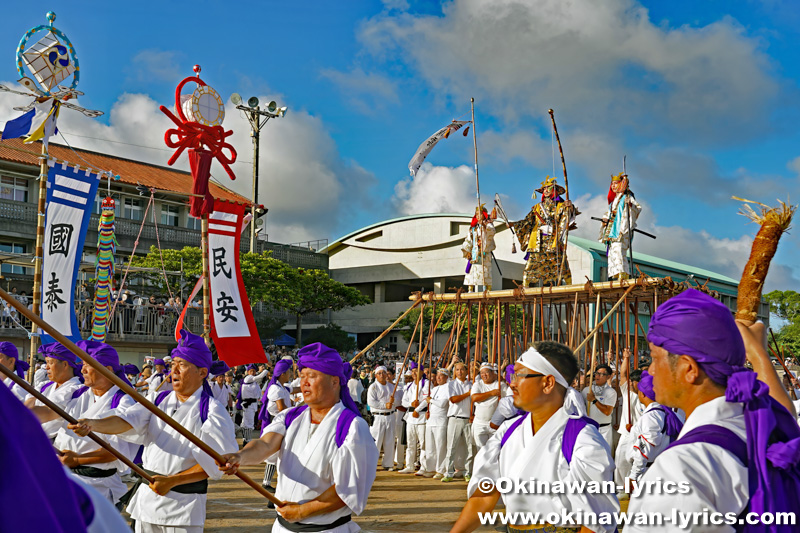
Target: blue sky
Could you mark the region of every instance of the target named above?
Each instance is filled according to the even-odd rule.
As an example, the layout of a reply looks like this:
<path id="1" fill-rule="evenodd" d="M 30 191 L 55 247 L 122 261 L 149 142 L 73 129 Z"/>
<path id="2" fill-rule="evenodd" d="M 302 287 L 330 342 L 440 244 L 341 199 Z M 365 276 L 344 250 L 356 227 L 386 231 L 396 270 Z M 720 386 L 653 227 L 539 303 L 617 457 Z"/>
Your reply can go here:
<path id="1" fill-rule="evenodd" d="M 609 175 L 620 171 L 622 155 L 627 154 L 633 189 L 646 208 L 640 226 L 659 235 L 657 241 L 639 240 L 640 250 L 739 278 L 756 228 L 739 215 L 732 194 L 768 203 L 800 196 L 800 131 L 797 127 L 800 11 L 789 1 L 696 2 L 519 0 L 431 2 L 396 0 L 319 1 L 250 3 L 194 2 L 139 2 L 136 7 L 114 2 L 76 2 L 64 8 L 13 3 L 0 21 L 0 49 L 7 50 L 0 77 L 8 85 L 17 79 L 12 53 L 25 30 L 43 22 L 48 8 L 57 11 L 56 23 L 74 42 L 81 62 L 81 104 L 107 113 L 95 121 L 64 112 L 60 124 L 71 144 L 163 164 L 170 157 L 161 140 L 168 123 L 156 107 L 172 104 L 175 85 L 199 62 L 203 78 L 226 99 L 233 91 L 290 106 L 287 117 L 267 123 L 262 138 L 260 201 L 270 208 L 267 231 L 271 240 L 285 242 L 323 238 L 334 239 L 370 223 L 405 214 L 472 210 L 474 203 L 471 139 L 456 135 L 438 145 L 413 181 L 406 167 L 418 144 L 444 124 L 469 112 L 469 98 L 475 96 L 482 196 L 487 201 L 500 192 L 512 218 L 521 217 L 531 207 L 530 193 L 554 169 L 548 108 L 554 108 L 569 171 L 571 197 L 582 211 L 579 235 L 595 239 L 597 229 L 588 217 L 601 215 Z M 234 183 L 217 168 L 215 178 L 249 197 L 252 154 L 246 121 L 229 106 L 225 126 L 232 129 L 239 156 Z M 767 287 L 800 290 L 800 241 L 792 233 L 782 241 Z M 0 93 L 0 122 L 13 117 L 17 98 Z M 562 179 L 557 149 L 555 173 Z"/>

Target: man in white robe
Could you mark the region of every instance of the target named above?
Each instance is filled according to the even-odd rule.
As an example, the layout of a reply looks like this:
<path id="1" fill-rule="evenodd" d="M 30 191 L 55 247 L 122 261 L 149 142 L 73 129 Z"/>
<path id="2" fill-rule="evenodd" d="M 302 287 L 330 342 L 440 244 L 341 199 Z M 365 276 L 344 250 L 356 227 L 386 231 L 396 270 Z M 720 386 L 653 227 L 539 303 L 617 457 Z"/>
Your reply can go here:
<path id="1" fill-rule="evenodd" d="M 253 439 L 255 425 L 256 415 L 259 409 L 258 403 L 262 395 L 261 387 L 258 382 L 265 377 L 268 371 L 266 369 L 257 375 L 257 367 L 252 364 L 248 366 L 247 372 L 240 389 L 241 404 L 243 409 L 242 421 L 241 425 L 243 432 L 243 445 Z"/>
<path id="2" fill-rule="evenodd" d="M 624 349 L 620 372 L 620 390 L 622 398 L 621 416 L 618 430 L 619 438 L 615 454 L 615 481 L 618 485 L 622 486 L 626 477 L 630 474 L 631 462 L 627 459 L 631 443 L 631 435 L 630 431 L 643 412 L 644 408 L 639 400 L 638 391 L 638 385 L 642 370 L 630 370 L 630 350 Z"/>
<path id="3" fill-rule="evenodd" d="M 231 391 L 231 387 L 226 384 L 225 375 L 230 369 L 224 361 L 219 360 L 213 362 L 209 374 L 210 374 L 209 383 L 214 398 L 221 403 L 227 408 L 230 402 Z"/>
<path id="4" fill-rule="evenodd" d="M 67 428 L 61 428 L 56 436 L 54 444 L 56 449 L 61 450 L 60 461 L 76 476 L 82 481 L 98 490 L 111 503 L 116 504 L 128 489 L 120 476 L 130 468 L 112 454 L 87 437 L 80 437 Z M 84 380 L 84 386 L 75 392 L 65 411 L 74 418 L 102 418 L 121 413 L 135 404 L 134 400 L 92 367 L 84 363 L 82 369 Z M 95 341 L 78 341 L 78 346 L 127 383 L 116 349 L 107 344 Z M 136 456 L 137 447 L 117 436 L 106 436 L 104 440 L 127 458 L 132 459 Z"/>
<path id="5" fill-rule="evenodd" d="M 393 385 L 394 395 L 392 404 L 395 409 L 394 418 L 394 426 L 395 448 L 394 461 L 396 470 L 402 469 L 404 464 L 405 459 L 406 445 L 403 443 L 406 438 L 405 419 L 406 409 L 402 404 L 406 382 L 413 378 L 409 370 L 404 374 L 397 375 L 395 379 L 400 381 L 395 383 L 395 380 L 391 380 Z"/>
<path id="6" fill-rule="evenodd" d="M 148 400 L 153 401 L 159 393 L 165 390 L 171 390 L 172 386 L 168 378 L 169 374 L 167 368 L 165 359 L 158 358 L 153 361 L 154 365 L 154 369 L 152 374 L 149 378 L 145 380 L 147 383 L 147 392 L 146 396 Z M 163 383 L 166 379 L 167 383 Z"/>
<path id="7" fill-rule="evenodd" d="M 426 455 L 425 438 L 425 430 L 427 405 L 421 405 L 421 400 L 429 383 L 421 373 L 417 363 L 412 361 L 409 365 L 414 379 L 405 386 L 402 405 L 406 410 L 404 418 L 406 425 L 406 435 L 407 439 L 405 461 L 405 468 L 398 473 L 415 473 L 415 462 L 419 461 L 420 469 L 416 474 L 421 476 L 425 474 Z"/>
<path id="8" fill-rule="evenodd" d="M 25 379 L 25 372 L 29 367 L 28 363 L 19 359 L 19 354 L 15 345 L 10 342 L 0 342 L 0 364 L 11 371 L 16 373 L 20 378 Z M 28 392 L 14 383 L 11 378 L 4 377 L 3 382 L 20 401 L 24 402 L 30 395 Z"/>
<path id="9" fill-rule="evenodd" d="M 606 364 L 602 364 L 596 367 L 594 378 L 594 382 L 589 386 L 583 389 L 582 394 L 590 406 L 588 410 L 589 417 L 596 421 L 600 427 L 600 432 L 606 440 L 610 448 L 613 440 L 612 413 L 617 404 L 617 393 L 611 385 L 611 379 L 612 371 L 610 366 Z"/>
<path id="10" fill-rule="evenodd" d="M 652 375 L 655 398 L 663 405 L 682 409 L 686 414 L 686 420 L 678 438 L 655 461 L 641 479 L 641 483 L 685 484 L 685 490 L 644 492 L 632 495 L 628 511 L 669 515 L 674 511 L 696 515 L 716 513 L 742 518 L 741 512 L 797 512 L 798 457 L 786 457 L 786 440 L 800 441 L 800 430 L 794 422 L 794 410 L 767 353 L 765 326 L 760 322 L 752 324 L 734 320 L 726 305 L 694 289 L 689 289 L 661 304 L 651 320 L 648 337 L 652 360 L 648 372 Z M 641 525 L 629 524 L 626 533 L 675 531 L 733 533 L 737 524 L 708 525 L 692 520 L 687 524 Z M 764 464 L 773 461 L 784 463 L 781 468 L 795 476 L 795 482 L 787 482 L 778 471 L 765 469 Z M 756 531 L 795 531 L 797 526 L 788 526 L 784 529 L 770 529 L 761 525 Z M 778 490 L 769 484 L 779 480 L 787 483 Z M 744 367 L 747 361 L 752 365 L 752 371 Z"/>
<path id="11" fill-rule="evenodd" d="M 446 472 L 447 440 L 447 414 L 449 407 L 449 370 L 442 368 L 437 371 L 436 378 L 436 386 L 430 390 L 429 394 L 424 401 L 428 406 L 425 441 L 426 445 L 426 461 L 424 477 L 431 477 L 441 480 Z"/>
<path id="12" fill-rule="evenodd" d="M 394 385 L 388 382 L 387 368 L 379 365 L 375 370 L 376 381 L 371 384 L 367 392 L 367 404 L 374 418 L 370 431 L 379 453 L 383 450 L 382 468 L 389 471 L 394 471 L 395 435 L 394 436 L 395 418 L 393 406 L 393 397 Z"/>
<path id="13" fill-rule="evenodd" d="M 80 367 L 76 361 L 77 357 L 64 346 L 57 342 L 40 346 L 39 353 L 44 355 L 46 361 L 48 382 L 39 389 L 46 397 L 63 410 L 71 400 L 73 394 L 81 385 L 78 375 L 80 374 Z M 30 396 L 25 403 L 42 422 L 42 428 L 51 440 L 54 439 L 59 430 L 66 426 L 66 422 L 37 400 Z"/>
<path id="14" fill-rule="evenodd" d="M 550 341 L 537 343 L 520 357 L 515 366 L 512 387 L 516 406 L 527 413 L 503 423 L 476 456 L 473 476 L 468 486 L 468 501 L 450 532 L 461 533 L 473 531 L 480 525 L 478 513 L 488 513 L 494 509 L 502 494 L 494 487 L 486 487 L 485 479 L 496 482 L 501 478 L 511 479 L 515 483 L 527 483 L 531 479 L 548 483 L 596 482 L 601 485 L 613 483 L 613 462 L 608 445 L 587 416 L 584 402 L 580 394 L 568 385 L 578 373 L 578 363 L 569 347 Z M 507 514 L 520 513 L 539 513 L 543 516 L 578 511 L 598 513 L 617 513 L 620 508 L 614 492 L 568 491 L 561 493 L 523 493 L 511 491 L 502 495 Z M 583 524 L 583 531 L 614 533 L 616 525 Z M 580 428 L 573 442 L 564 443 L 568 423 Z M 553 529 L 535 529 L 535 531 L 553 531 Z"/>
<path id="15" fill-rule="evenodd" d="M 472 433 L 476 450 L 480 449 L 488 440 L 494 432 L 490 426 L 491 420 L 500 398 L 507 394 L 507 385 L 498 381 L 496 365 L 485 363 L 480 366 L 481 380 L 473 385 L 471 391 L 471 397 L 474 408 L 474 417 L 472 425 Z"/>
<path id="16" fill-rule="evenodd" d="M 468 372 L 465 363 L 455 363 L 454 368 L 455 379 L 448 382 L 450 396 L 449 400 L 448 413 L 446 468 L 442 482 L 450 482 L 456 477 L 463 477 L 469 482 L 472 469 L 474 445 L 472 435 L 472 427 L 470 423 L 471 409 L 471 393 L 472 383 L 468 379 Z M 465 457 L 464 471 L 456 473 L 456 458 L 460 450 Z"/>
<path id="17" fill-rule="evenodd" d="M 365 421 L 360 417 L 346 385 L 350 369 L 337 352 L 319 343 L 314 343 L 301 349 L 298 356 L 302 393 L 306 404 L 282 412 L 274 419 L 260 439 L 251 442 L 239 452 L 225 455 L 226 464 L 220 467 L 226 474 L 234 474 L 241 465 L 259 464 L 274 453 L 278 454 L 278 483 L 275 496 L 284 503 L 277 508 L 279 517 L 271 528 L 273 533 L 309 530 L 333 533 L 354 533 L 361 530 L 352 520 L 352 515 L 363 512 L 375 477 L 378 452 Z"/>
<path id="18" fill-rule="evenodd" d="M 48 375 L 46 363 L 41 363 L 36 365 L 37 369 L 34 374 L 34 386 L 37 390 L 47 383 L 48 379 Z"/>
<path id="19" fill-rule="evenodd" d="M 286 384 L 292 380 L 293 359 L 284 359 L 277 361 L 273 371 L 272 379 L 267 383 L 262 401 L 262 406 L 259 412 L 259 419 L 261 423 L 261 436 L 271 422 L 281 412 L 291 407 L 292 403 L 289 390 Z M 276 456 L 267 457 L 264 477 L 262 486 L 271 492 L 275 492 L 271 485 L 273 475 L 276 470 L 277 460 Z M 270 502 L 267 508 L 274 508 L 274 504 Z"/>
<path id="20" fill-rule="evenodd" d="M 116 435 L 135 444 L 144 444 L 143 469 L 154 472 L 154 482 L 148 486 L 138 486 L 126 510 L 136 522 L 136 533 L 201 533 L 205 522 L 208 478 L 219 479 L 222 474 L 214 460 L 189 442 L 139 403 L 122 413 L 101 419 L 79 419 L 77 424 L 68 427 L 76 433 L 84 436 L 90 431 Z M 174 349 L 172 370 L 173 388 L 158 405 L 160 409 L 219 453 L 229 453 L 237 450 L 233 422 L 222 404 L 215 400 L 205 379 L 213 359 L 203 338 L 182 329 L 178 347 Z"/>

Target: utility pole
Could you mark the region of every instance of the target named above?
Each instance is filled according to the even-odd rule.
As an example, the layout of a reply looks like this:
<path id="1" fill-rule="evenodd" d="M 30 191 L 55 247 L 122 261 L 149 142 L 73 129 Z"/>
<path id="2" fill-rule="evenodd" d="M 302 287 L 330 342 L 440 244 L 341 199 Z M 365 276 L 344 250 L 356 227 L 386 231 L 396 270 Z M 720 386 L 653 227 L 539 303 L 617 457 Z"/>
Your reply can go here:
<path id="1" fill-rule="evenodd" d="M 258 97 L 250 97 L 246 105 L 242 105 L 242 97 L 237 93 L 233 93 L 230 98 L 231 102 L 240 110 L 244 112 L 250 123 L 254 154 L 253 163 L 252 214 L 252 219 L 250 226 L 250 253 L 257 252 L 256 245 L 256 236 L 257 232 L 256 223 L 259 214 L 263 214 L 263 210 L 259 213 L 258 194 L 260 130 L 270 118 L 284 117 L 288 108 L 286 106 L 278 108 L 276 102 L 272 100 L 263 110 L 259 105 Z"/>

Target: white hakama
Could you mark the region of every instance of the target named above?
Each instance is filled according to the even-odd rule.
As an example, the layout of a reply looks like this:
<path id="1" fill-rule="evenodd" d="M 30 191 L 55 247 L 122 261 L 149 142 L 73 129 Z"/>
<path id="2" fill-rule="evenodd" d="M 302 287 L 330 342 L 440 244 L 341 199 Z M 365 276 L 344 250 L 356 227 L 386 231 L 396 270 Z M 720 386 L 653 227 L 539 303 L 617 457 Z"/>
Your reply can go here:
<path id="1" fill-rule="evenodd" d="M 618 485 L 622 486 L 625 479 L 629 476 L 632 463 L 627 459 L 629 448 L 632 446 L 631 441 L 631 434 L 627 427 L 630 411 L 630 422 L 632 427 L 644 411 L 644 407 L 639 400 L 638 395 L 632 391 L 628 392 L 628 387 L 629 381 L 626 382 L 620 385 L 622 400 L 621 414 L 618 431 L 619 437 L 615 455 L 615 480 Z"/>
<path id="2" fill-rule="evenodd" d="M 310 410 L 306 410 L 295 419 L 287 429 L 285 425 L 286 411 L 281 412 L 267 428 L 266 433 L 276 433 L 284 436 L 278 455 L 278 482 L 275 495 L 278 499 L 302 504 L 314 499 L 334 485 L 338 496 L 346 506 L 331 513 L 317 515 L 306 519 L 301 523 L 322 525 L 331 523 L 352 514 L 358 515 L 363 512 L 375 477 L 378 452 L 366 421 L 360 417 L 355 418 L 341 447 L 337 447 L 335 440 L 337 421 L 344 408 L 340 401 L 331 408 L 319 424 L 312 424 Z M 344 524 L 324 531 L 330 533 L 354 533 L 361 530 L 352 520 Z M 291 533 L 276 520 L 272 528 L 273 533 Z"/>
<path id="3" fill-rule="evenodd" d="M 430 393 L 430 399 L 427 403 L 430 415 L 426 423 L 426 463 L 423 467 L 425 471 L 445 475 L 447 468 L 446 462 L 447 450 L 447 414 L 449 407 L 450 388 L 449 382 L 433 388 Z"/>
<path id="4" fill-rule="evenodd" d="M 385 405 L 392 401 L 394 385 L 389 383 L 382 385 L 377 381 L 370 385 L 367 394 L 367 404 L 374 418 L 370 431 L 379 453 L 383 450 L 382 467 L 387 468 L 392 468 L 394 463 L 395 441 L 395 419 L 394 410 L 388 410 Z"/>

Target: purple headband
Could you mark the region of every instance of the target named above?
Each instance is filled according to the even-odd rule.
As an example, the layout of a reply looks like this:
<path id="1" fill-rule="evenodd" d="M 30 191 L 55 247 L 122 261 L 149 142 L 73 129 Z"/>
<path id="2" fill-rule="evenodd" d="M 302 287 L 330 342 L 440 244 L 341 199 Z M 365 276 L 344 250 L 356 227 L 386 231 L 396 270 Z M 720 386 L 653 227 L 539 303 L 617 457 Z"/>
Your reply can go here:
<path id="1" fill-rule="evenodd" d="M 734 371 L 743 367 L 746 359 L 744 345 L 739 331 L 729 309 L 719 301 L 695 289 L 688 289 L 659 306 L 651 320 L 647 337 L 650 342 L 674 354 L 691 356 L 697 361 L 712 381 L 722 385 L 727 384 L 727 379 Z"/>
<path id="2" fill-rule="evenodd" d="M 345 407 L 353 411 L 356 415 L 360 416 L 358 408 L 350 395 L 347 387 L 347 383 L 349 379 L 345 374 L 346 367 L 339 353 L 333 349 L 326 346 L 321 343 L 315 343 L 302 347 L 298 353 L 298 369 L 309 368 L 321 372 L 328 375 L 338 377 L 340 381 L 340 398 Z"/>
<path id="3" fill-rule="evenodd" d="M 124 365 L 124 370 L 126 374 L 133 375 L 138 375 L 140 372 L 140 370 L 136 365 L 132 364 L 128 364 Z"/>
<path id="4" fill-rule="evenodd" d="M 59 342 L 54 342 L 39 346 L 38 353 L 43 355 L 45 357 L 65 361 L 73 368 L 73 372 L 76 376 L 80 375 L 80 364 L 77 357 L 67 348 Z"/>
<path id="5" fill-rule="evenodd" d="M 111 367 L 114 374 L 127 384 L 130 385 L 124 370 L 123 366 L 119 364 L 119 357 L 117 351 L 111 346 L 103 342 L 88 340 L 81 340 L 75 344 L 102 365 Z"/>
<path id="6" fill-rule="evenodd" d="M 663 406 L 663 410 L 665 414 L 665 431 L 673 441 L 678 437 L 683 426 L 683 424 L 674 412 L 668 406 Z M 642 373 L 638 388 L 641 393 L 652 401 L 656 401 L 656 397 L 653 386 L 653 378 L 645 369 Z"/>
<path id="7" fill-rule="evenodd" d="M 154 359 L 153 362 L 154 366 L 157 365 L 166 366 L 166 364 L 164 360 L 159 358 L 158 359 Z"/>
<path id="8" fill-rule="evenodd" d="M 180 331 L 181 337 L 176 348 L 172 350 L 171 354 L 173 358 L 180 358 L 200 368 L 210 369 L 212 362 L 212 355 L 210 350 L 201 336 L 192 333 L 184 329 Z"/>
<path id="9" fill-rule="evenodd" d="M 423 370 L 426 368 L 425 367 L 424 363 L 421 365 L 414 361 L 411 361 L 409 364 L 409 368 L 413 370 L 414 369 L 418 368 L 420 365 Z"/>
<path id="10" fill-rule="evenodd" d="M 258 418 L 268 425 L 272 421 L 267 409 L 268 405 L 268 394 L 270 387 L 278 382 L 278 378 L 288 370 L 292 368 L 293 362 L 292 360 L 285 359 L 281 359 L 276 362 L 272 377 L 266 387 L 262 396 L 261 403 L 262 401 L 262 406 L 258 414 Z"/>
<path id="11" fill-rule="evenodd" d="M 16 360 L 14 368 L 19 377 L 25 379 L 25 373 L 29 368 L 29 363 L 19 359 L 19 355 L 17 347 L 12 342 L 0 342 L 0 353 Z"/>
<path id="12" fill-rule="evenodd" d="M 214 376 L 218 376 L 224 374 L 230 370 L 230 367 L 224 362 L 226 361 L 218 360 L 212 362 L 209 372 L 210 375 Z"/>

